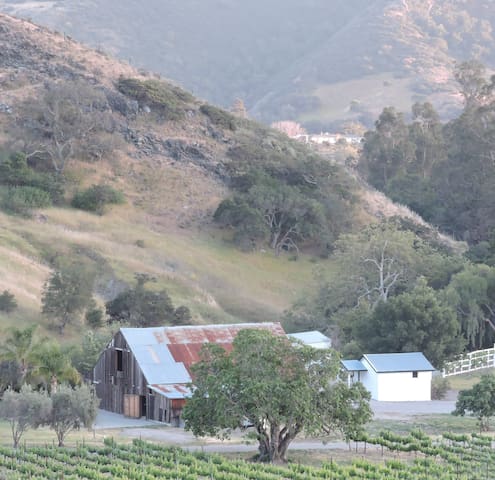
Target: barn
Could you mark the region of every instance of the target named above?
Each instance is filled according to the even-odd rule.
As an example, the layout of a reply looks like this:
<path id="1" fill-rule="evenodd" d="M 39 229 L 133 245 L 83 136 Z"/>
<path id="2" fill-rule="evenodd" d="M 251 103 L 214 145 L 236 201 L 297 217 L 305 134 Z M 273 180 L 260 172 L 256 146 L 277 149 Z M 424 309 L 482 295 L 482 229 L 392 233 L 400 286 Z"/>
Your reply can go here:
<path id="1" fill-rule="evenodd" d="M 190 366 L 199 360 L 199 353 L 205 343 L 214 342 L 227 350 L 231 349 L 233 340 L 239 331 L 247 328 L 266 329 L 277 335 L 286 335 L 279 323 L 246 323 L 242 324 L 137 328 L 121 328 L 102 352 L 93 371 L 93 380 L 96 392 L 101 401 L 100 407 L 109 411 L 136 418 L 144 416 L 149 419 L 170 423 L 177 426 L 181 424 L 181 412 L 189 393 L 187 386 L 191 379 Z"/>
<path id="2" fill-rule="evenodd" d="M 432 373 L 435 369 L 421 352 L 366 354 L 359 360 L 342 360 L 343 369 L 347 372 L 348 384 L 360 381 L 371 394 L 372 399 L 380 401 L 431 401 L 431 387 Z"/>
<path id="3" fill-rule="evenodd" d="M 331 339 L 324 335 L 318 331 L 306 331 L 303 332 L 287 334 L 287 337 L 291 340 L 296 340 L 308 346 L 319 349 L 327 349 L 332 347 Z"/>

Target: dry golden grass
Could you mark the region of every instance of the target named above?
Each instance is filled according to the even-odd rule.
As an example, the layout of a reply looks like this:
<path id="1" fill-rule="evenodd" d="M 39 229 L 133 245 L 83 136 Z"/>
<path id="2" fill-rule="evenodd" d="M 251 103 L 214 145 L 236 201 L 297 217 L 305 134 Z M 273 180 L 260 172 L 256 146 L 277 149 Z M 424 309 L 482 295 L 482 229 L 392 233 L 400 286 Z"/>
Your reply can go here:
<path id="1" fill-rule="evenodd" d="M 0 213 L 0 220 L 4 226 L 5 235 L 0 235 L 0 272 L 2 276 L 0 288 L 10 289 L 24 309 L 1 317 L 6 325 L 18 323 L 20 314 L 29 321 L 47 323 L 39 314 L 42 288 L 51 270 L 41 259 L 55 253 L 69 255 L 76 246 L 103 258 L 111 271 L 108 281 L 114 278 L 133 284 L 135 272 L 145 272 L 157 278 L 157 284 L 150 284 L 150 288 L 166 288 L 176 305 L 187 304 L 191 309 L 197 323 L 276 320 L 297 297 L 303 287 L 311 281 L 314 264 L 305 256 L 294 262 L 283 256 L 277 257 L 270 252 L 243 253 L 222 239 L 222 233 L 209 228 L 202 229 L 156 228 L 140 210 L 127 205 L 113 207 L 106 215 L 100 216 L 68 208 L 50 208 L 36 214 L 33 219 L 21 219 Z M 69 329 L 68 336 L 72 337 L 82 326 Z"/>

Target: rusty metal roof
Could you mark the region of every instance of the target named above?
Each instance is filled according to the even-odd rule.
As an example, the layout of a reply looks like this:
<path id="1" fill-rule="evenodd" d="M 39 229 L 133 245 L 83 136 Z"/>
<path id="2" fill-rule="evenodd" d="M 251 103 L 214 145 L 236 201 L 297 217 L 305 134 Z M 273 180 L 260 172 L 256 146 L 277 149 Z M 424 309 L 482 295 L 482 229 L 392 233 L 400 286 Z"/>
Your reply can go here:
<path id="1" fill-rule="evenodd" d="M 147 386 L 152 390 L 170 399 L 182 399 L 190 397 L 191 393 L 189 389 L 183 385 L 179 384 L 164 385 L 162 384 L 154 384 Z"/>
<path id="2" fill-rule="evenodd" d="M 204 343 L 215 343 L 230 351 L 235 337 L 240 330 L 249 328 L 266 329 L 277 335 L 286 335 L 280 323 L 245 323 L 240 324 L 197 326 L 155 327 L 147 328 L 121 328 L 121 332 L 140 367 L 149 387 L 160 393 L 165 394 L 165 389 L 172 388 L 171 392 L 181 392 L 171 387 L 175 385 L 184 385 L 191 382 L 190 366 L 199 360 L 199 353 Z M 168 398 L 184 398 L 186 394 L 184 392 L 181 397 L 174 396 Z"/>

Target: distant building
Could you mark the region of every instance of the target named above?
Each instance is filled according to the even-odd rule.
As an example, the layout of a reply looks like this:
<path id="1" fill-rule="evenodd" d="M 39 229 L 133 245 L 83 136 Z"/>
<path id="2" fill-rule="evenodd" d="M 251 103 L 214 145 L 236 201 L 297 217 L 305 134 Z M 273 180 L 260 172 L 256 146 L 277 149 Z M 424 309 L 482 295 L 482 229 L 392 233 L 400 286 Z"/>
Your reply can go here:
<path id="1" fill-rule="evenodd" d="M 323 349 L 331 348 L 332 344 L 331 339 L 324 335 L 318 331 L 309 331 L 297 333 L 287 334 L 287 338 L 298 340 L 305 344 L 314 348 Z"/>
<path id="2" fill-rule="evenodd" d="M 404 353 L 366 354 L 359 360 L 345 360 L 341 362 L 347 374 L 349 384 L 360 381 L 371 394 L 372 399 L 382 401 L 431 401 L 431 387 L 432 373 L 435 369 L 421 352 Z"/>
<path id="3" fill-rule="evenodd" d="M 279 323 L 248 323 L 244 324 L 139 328 L 121 328 L 115 335 L 100 356 L 93 372 L 93 377 L 97 396 L 101 399 L 101 408 L 131 417 L 143 417 L 177 425 L 181 425 L 181 413 L 190 392 L 187 386 L 192 381 L 190 367 L 199 360 L 199 353 L 205 343 L 215 343 L 230 351 L 235 337 L 240 330 L 249 328 L 254 329 L 266 329 L 277 335 L 286 335 Z"/>
<path id="4" fill-rule="evenodd" d="M 292 137 L 293 138 L 304 143 L 318 145 L 335 145 L 339 142 L 343 142 L 349 145 L 358 145 L 363 141 L 363 137 L 356 135 L 351 135 L 336 133 L 329 133 L 325 133 L 315 134 L 299 134 Z"/>

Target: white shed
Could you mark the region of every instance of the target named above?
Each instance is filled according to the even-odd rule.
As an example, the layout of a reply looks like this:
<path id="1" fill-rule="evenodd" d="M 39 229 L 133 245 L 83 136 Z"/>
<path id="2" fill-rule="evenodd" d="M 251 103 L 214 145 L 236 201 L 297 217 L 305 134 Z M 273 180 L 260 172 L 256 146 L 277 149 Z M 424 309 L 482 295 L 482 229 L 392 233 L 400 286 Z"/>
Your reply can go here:
<path id="1" fill-rule="evenodd" d="M 287 334 L 288 339 L 295 339 L 300 341 L 306 345 L 310 346 L 314 348 L 323 349 L 327 349 L 332 347 L 331 339 L 324 335 L 318 331 L 306 331 L 308 332 L 303 332 Z"/>
<path id="2" fill-rule="evenodd" d="M 421 352 L 408 352 L 406 353 L 366 354 L 359 360 L 345 360 L 341 362 L 348 375 L 348 382 L 360 381 L 371 394 L 372 399 L 380 401 L 431 401 L 431 387 L 432 373 L 435 369 Z"/>

